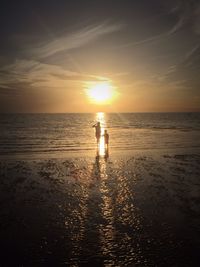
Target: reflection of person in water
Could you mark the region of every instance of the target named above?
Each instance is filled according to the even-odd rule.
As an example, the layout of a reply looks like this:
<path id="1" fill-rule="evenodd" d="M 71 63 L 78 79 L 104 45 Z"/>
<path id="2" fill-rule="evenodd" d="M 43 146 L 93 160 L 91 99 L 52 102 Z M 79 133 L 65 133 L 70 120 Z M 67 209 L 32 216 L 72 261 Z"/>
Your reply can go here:
<path id="1" fill-rule="evenodd" d="M 97 178 L 100 178 L 100 160 L 99 162 L 100 158 L 98 152 L 95 159 L 95 173 Z"/>
<path id="2" fill-rule="evenodd" d="M 106 150 L 105 148 L 105 153 L 104 158 L 106 162 L 107 162 L 107 161 L 109 157 L 109 152 L 108 147 Z"/>
<path id="3" fill-rule="evenodd" d="M 107 160 L 109 156 L 109 135 L 106 129 L 104 132 L 104 139 L 105 149 L 105 153 L 104 157 L 106 161 L 107 161 Z"/>
<path id="4" fill-rule="evenodd" d="M 101 127 L 100 122 L 98 122 L 94 125 L 93 126 L 95 129 L 95 134 L 97 142 L 97 145 L 99 145 L 101 134 Z"/>
<path id="5" fill-rule="evenodd" d="M 108 149 L 109 141 L 109 135 L 106 129 L 104 132 L 104 137 L 105 149 Z"/>

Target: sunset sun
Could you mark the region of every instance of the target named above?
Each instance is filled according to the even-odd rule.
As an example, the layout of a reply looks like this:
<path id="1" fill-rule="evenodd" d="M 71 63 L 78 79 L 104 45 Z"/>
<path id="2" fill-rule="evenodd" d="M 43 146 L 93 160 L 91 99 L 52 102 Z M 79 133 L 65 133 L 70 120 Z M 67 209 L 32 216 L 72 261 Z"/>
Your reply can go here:
<path id="1" fill-rule="evenodd" d="M 86 90 L 86 93 L 90 100 L 95 103 L 98 104 L 104 104 L 109 102 L 114 98 L 115 92 L 114 87 L 108 82 L 99 82 L 101 83 L 96 83 L 88 86 Z"/>

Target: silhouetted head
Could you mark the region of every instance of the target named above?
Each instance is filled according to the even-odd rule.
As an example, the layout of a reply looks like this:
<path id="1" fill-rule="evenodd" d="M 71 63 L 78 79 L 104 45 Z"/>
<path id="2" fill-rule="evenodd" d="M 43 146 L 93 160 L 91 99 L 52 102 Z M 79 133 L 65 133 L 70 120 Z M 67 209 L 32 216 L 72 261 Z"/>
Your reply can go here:
<path id="1" fill-rule="evenodd" d="M 107 130 L 104 130 L 104 133 L 107 134 Z"/>
<path id="2" fill-rule="evenodd" d="M 97 122 L 97 125 L 100 126 L 100 122 Z"/>

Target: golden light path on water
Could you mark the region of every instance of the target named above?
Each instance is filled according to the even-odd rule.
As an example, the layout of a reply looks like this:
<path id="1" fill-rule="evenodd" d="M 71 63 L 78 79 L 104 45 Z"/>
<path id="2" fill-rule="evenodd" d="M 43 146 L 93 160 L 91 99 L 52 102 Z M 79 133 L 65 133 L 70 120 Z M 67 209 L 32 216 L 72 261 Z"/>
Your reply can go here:
<path id="1" fill-rule="evenodd" d="M 105 154 L 105 149 L 104 136 L 103 136 L 105 128 L 106 128 L 105 113 L 103 112 L 97 112 L 96 115 L 96 120 L 100 122 L 101 126 L 101 134 L 99 146 L 99 154 L 100 156 L 104 156 Z"/>
<path id="2" fill-rule="evenodd" d="M 70 211 L 65 223 L 66 229 L 70 235 L 71 248 L 68 265 L 76 267 L 83 262 L 88 264 L 84 266 L 98 266 L 89 264 L 94 260 L 99 265 L 107 267 L 124 266 L 133 266 L 132 263 L 136 262 L 144 261 L 141 247 L 138 238 L 141 224 L 136 208 L 133 202 L 134 196 L 134 185 L 136 176 L 130 176 L 130 172 L 124 176 L 124 163 L 118 161 L 116 166 L 108 155 L 108 150 L 105 146 L 104 139 L 104 131 L 107 127 L 106 120 L 106 113 L 99 112 L 94 115 L 96 121 L 100 122 L 102 131 L 99 146 L 94 162 L 82 171 L 78 172 L 78 180 L 81 186 L 78 190 L 75 188 L 72 197 L 73 203 L 70 207 Z"/>
<path id="3" fill-rule="evenodd" d="M 104 139 L 104 132 L 106 128 L 106 122 L 105 113 L 99 111 L 96 115 L 96 120 L 100 122 L 101 126 L 101 135 L 98 153 L 99 156 L 104 156 L 104 159 L 98 159 L 99 171 L 99 176 L 101 180 L 99 187 L 99 191 L 102 199 L 100 207 L 101 215 L 105 223 L 99 225 L 99 236 L 101 247 L 101 252 L 104 258 L 104 262 L 105 266 L 115 266 L 115 255 L 113 254 L 114 250 L 114 244 L 115 232 L 113 210 L 111 191 L 108 185 L 108 182 L 110 178 L 108 174 L 107 165 L 105 160 L 106 150 Z"/>

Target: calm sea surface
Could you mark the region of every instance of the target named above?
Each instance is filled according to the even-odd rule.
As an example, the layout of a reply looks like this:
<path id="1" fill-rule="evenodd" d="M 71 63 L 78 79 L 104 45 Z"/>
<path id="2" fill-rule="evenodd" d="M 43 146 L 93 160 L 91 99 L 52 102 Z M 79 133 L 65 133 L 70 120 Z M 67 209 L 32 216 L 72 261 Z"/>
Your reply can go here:
<path id="1" fill-rule="evenodd" d="M 96 145 L 92 125 L 98 120 L 101 122 L 103 129 L 107 129 L 110 135 L 110 147 L 111 151 L 122 150 L 149 149 L 193 148 L 191 147 L 200 147 L 200 141 L 199 137 L 200 127 L 200 113 L 122 113 L 108 114 L 104 113 L 88 114 L 81 114 L 78 113 L 74 114 L 0 114 L 0 155 L 25 154 L 34 154 L 53 155 L 71 153 L 89 152 L 95 149 Z"/>

